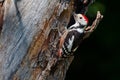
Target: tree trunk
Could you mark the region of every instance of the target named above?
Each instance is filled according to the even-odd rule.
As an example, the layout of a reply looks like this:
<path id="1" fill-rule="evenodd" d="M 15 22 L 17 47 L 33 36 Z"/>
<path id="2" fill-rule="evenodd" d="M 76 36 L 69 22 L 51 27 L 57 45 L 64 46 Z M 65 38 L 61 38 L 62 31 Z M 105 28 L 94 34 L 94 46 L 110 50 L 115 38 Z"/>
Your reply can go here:
<path id="1" fill-rule="evenodd" d="M 0 80 L 64 80 L 66 72 L 68 68 L 74 57 L 72 56 L 68 58 L 61 58 L 57 57 L 57 53 L 60 35 L 58 34 L 63 31 L 65 26 L 67 26 L 70 20 L 71 14 L 72 12 L 76 10 L 76 5 L 75 7 L 74 2 L 78 0 L 51 0 L 5 0 L 2 7 L 4 8 L 4 16 L 2 16 L 4 22 L 2 27 L 0 28 L 2 29 L 0 37 Z M 86 10 L 86 6 L 83 10 L 83 8 L 79 11 L 85 12 Z M 91 1 L 93 0 L 87 0 L 91 2 Z"/>

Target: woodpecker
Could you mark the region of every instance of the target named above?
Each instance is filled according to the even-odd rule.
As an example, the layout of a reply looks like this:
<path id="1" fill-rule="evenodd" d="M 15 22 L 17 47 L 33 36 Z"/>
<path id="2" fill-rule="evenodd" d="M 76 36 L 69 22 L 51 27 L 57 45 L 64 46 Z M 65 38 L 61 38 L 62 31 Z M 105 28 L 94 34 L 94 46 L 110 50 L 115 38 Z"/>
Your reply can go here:
<path id="1" fill-rule="evenodd" d="M 85 15 L 81 14 L 79 14 L 73 13 L 74 18 L 75 22 L 76 23 L 71 26 L 66 30 L 65 31 L 61 37 L 60 40 L 58 54 L 59 57 L 69 57 L 70 55 L 74 55 L 73 54 L 76 50 L 80 44 L 83 39 L 84 33 L 84 31 L 88 23 L 88 19 Z"/>

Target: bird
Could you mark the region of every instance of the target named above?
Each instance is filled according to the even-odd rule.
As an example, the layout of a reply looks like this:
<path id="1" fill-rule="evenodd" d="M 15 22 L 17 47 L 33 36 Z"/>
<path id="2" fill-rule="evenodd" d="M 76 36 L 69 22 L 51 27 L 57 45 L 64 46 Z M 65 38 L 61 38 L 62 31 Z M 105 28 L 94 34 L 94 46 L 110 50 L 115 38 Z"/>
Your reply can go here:
<path id="1" fill-rule="evenodd" d="M 66 29 L 61 36 L 59 42 L 59 47 L 57 55 L 60 57 L 68 57 L 74 54 L 75 50 L 76 51 L 80 44 L 83 39 L 85 29 L 88 24 L 88 18 L 83 14 L 76 14 L 74 11 L 73 15 L 75 22 L 75 23 Z"/>

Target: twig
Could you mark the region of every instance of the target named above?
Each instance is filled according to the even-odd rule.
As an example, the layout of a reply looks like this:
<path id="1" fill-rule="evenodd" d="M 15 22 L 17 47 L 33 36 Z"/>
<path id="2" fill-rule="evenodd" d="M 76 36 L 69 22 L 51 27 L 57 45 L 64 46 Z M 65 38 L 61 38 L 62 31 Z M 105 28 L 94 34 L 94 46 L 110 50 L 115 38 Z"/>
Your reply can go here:
<path id="1" fill-rule="evenodd" d="M 89 36 L 97 27 L 100 21 L 102 20 L 103 16 L 104 15 L 101 15 L 100 11 L 97 11 L 97 15 L 95 20 L 93 22 L 91 26 L 86 27 L 85 32 L 85 34 L 84 39 L 88 37 L 89 37 Z"/>

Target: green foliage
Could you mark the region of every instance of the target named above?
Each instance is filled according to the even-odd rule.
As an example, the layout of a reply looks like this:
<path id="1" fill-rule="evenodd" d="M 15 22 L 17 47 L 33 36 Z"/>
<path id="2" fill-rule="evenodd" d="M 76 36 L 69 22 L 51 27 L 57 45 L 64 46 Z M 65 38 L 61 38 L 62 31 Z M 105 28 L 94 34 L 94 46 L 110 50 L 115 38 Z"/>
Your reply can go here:
<path id="1" fill-rule="evenodd" d="M 87 14 L 88 16 L 92 17 L 96 16 L 97 11 L 101 11 L 102 15 L 105 11 L 105 7 L 102 3 L 98 2 L 95 2 L 95 3 L 89 6 Z"/>

